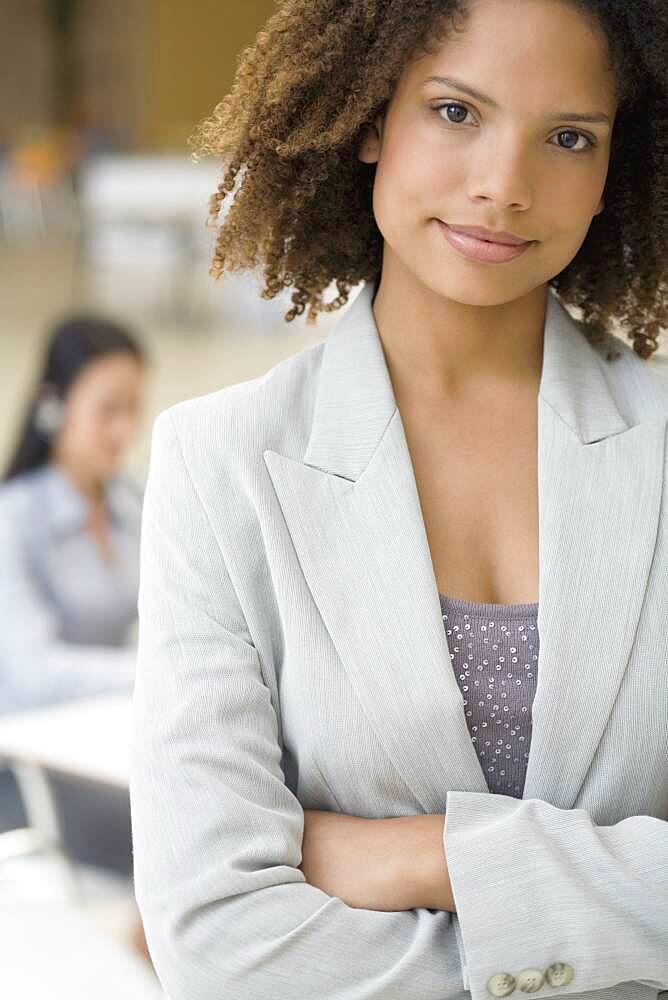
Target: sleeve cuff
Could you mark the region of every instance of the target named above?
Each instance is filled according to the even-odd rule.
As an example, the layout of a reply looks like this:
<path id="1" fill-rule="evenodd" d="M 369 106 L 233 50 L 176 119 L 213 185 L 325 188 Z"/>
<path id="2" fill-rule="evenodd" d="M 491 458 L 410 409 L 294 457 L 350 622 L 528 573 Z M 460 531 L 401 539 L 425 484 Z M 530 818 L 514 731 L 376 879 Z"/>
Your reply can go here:
<path id="1" fill-rule="evenodd" d="M 452 922 L 454 927 L 455 933 L 460 955 L 463 984 L 463 988 L 466 990 L 470 990 L 468 975 L 468 971 L 462 934 L 457 914 L 453 914 Z"/>
<path id="2" fill-rule="evenodd" d="M 585 825 L 591 823 L 584 810 L 564 811 L 536 799 L 525 800 L 488 792 L 451 791 L 447 793 L 444 847 L 456 918 L 456 934 L 461 954 L 465 986 L 473 1000 L 490 1000 L 532 992 L 537 1000 L 579 993 L 623 980 L 601 954 L 593 964 L 591 956 L 585 958 L 593 932 L 590 908 L 580 904 L 582 892 L 578 874 L 569 864 L 568 845 L 575 838 L 586 844 Z"/>

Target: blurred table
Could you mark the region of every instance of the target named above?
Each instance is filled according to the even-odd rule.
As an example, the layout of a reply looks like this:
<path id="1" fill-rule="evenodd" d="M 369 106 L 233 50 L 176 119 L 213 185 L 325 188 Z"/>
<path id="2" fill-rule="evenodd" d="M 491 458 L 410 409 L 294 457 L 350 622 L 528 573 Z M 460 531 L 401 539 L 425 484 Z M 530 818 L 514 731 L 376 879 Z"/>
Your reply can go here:
<path id="1" fill-rule="evenodd" d="M 205 303 L 195 299 L 196 277 L 201 272 L 207 272 L 213 247 L 213 230 L 208 226 L 209 202 L 221 179 L 222 167 L 214 160 L 195 161 L 181 154 L 107 152 L 89 156 L 81 165 L 78 175 L 78 195 L 80 211 L 79 247 L 77 276 L 79 301 L 97 301 L 90 284 L 94 260 L 108 267 L 110 250 L 126 262 L 140 267 L 149 260 L 161 260 L 165 265 L 160 292 L 155 304 L 155 318 L 161 322 L 176 322 L 180 329 L 209 325 L 210 316 Z M 229 208 L 229 199 L 221 208 L 221 222 Z"/>
<path id="2" fill-rule="evenodd" d="M 68 775 L 128 788 L 130 761 L 130 720 L 132 695 L 128 693 L 77 699 L 51 706 L 0 717 L 0 756 L 6 757 L 13 764 L 25 764 L 56 770 Z"/>
<path id="3" fill-rule="evenodd" d="M 58 817 L 46 772 L 57 772 L 66 776 L 129 790 L 130 750 L 130 725 L 132 694 L 126 693 L 77 699 L 38 709 L 0 717 L 0 758 L 5 758 L 16 775 L 30 826 L 55 843 L 60 843 L 62 839 Z"/>
<path id="4" fill-rule="evenodd" d="M 0 904 L 0 967 L 2 971 L 2 995 L 11 1000 L 92 1000 L 156 1000 L 165 997 L 152 969 L 136 955 L 99 931 L 91 921 L 74 906 L 19 902 L 12 900 L 10 905 Z"/>

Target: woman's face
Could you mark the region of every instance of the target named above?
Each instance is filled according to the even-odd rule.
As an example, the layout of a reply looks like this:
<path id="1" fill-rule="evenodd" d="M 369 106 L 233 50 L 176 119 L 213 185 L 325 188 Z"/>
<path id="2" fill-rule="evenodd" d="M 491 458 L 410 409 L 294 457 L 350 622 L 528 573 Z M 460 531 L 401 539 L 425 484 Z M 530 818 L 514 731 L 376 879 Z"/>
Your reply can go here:
<path id="1" fill-rule="evenodd" d="M 404 69 L 385 114 L 360 145 L 359 159 L 377 164 L 373 198 L 374 215 L 385 242 L 383 269 L 390 254 L 394 264 L 443 297 L 474 305 L 502 304 L 522 296 L 562 271 L 576 255 L 595 215 L 603 208 L 602 197 L 607 176 L 616 103 L 612 76 L 608 69 L 606 39 L 580 11 L 558 0 L 476 0 L 463 30 L 442 41 L 437 52 L 411 61 Z M 437 219 L 458 226 L 477 226 L 506 231 L 535 242 L 520 256 L 500 264 L 468 260 L 449 244 Z M 607 116 L 609 121 L 577 121 L 573 114 Z M 437 76 L 455 79 L 463 86 L 428 79 Z M 478 97 L 465 93 L 463 85 L 477 90 Z"/>
<path id="2" fill-rule="evenodd" d="M 58 435 L 57 449 L 63 458 L 86 470 L 90 475 L 104 479 L 114 474 L 120 465 L 123 455 L 135 432 L 139 419 L 144 379 L 144 365 L 128 351 L 118 351 L 98 359 L 84 367 L 71 386 L 66 397 L 65 418 Z"/>

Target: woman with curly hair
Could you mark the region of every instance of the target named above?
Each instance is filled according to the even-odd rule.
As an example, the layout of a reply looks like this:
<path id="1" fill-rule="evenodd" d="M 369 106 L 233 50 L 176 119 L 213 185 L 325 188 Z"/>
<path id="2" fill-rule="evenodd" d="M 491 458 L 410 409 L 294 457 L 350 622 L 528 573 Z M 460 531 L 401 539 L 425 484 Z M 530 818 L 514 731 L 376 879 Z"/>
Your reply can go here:
<path id="1" fill-rule="evenodd" d="M 363 286 L 328 337 L 259 377 L 168 408 L 155 421 L 143 517 L 131 788 L 136 892 L 155 968 L 171 1000 L 248 996 L 258 1000 L 452 1000 L 538 992 L 603 1000 L 653 1000 L 668 987 L 668 572 L 668 382 L 649 362 L 667 322 L 666 282 L 668 82 L 668 13 L 663 2 L 605 0 L 284 0 L 238 63 L 234 87 L 193 135 L 195 150 L 223 158 L 223 177 L 211 204 L 212 223 L 231 198 L 216 240 L 212 274 L 264 267 L 265 298 L 293 287 L 289 321 L 306 310 L 308 320 L 347 304 L 352 287 Z"/>

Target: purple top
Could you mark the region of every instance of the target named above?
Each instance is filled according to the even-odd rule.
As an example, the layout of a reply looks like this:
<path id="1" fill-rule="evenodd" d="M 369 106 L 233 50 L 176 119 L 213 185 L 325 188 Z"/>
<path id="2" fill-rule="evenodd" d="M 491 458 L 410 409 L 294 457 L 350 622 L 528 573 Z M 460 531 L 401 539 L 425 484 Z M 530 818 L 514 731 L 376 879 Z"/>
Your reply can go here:
<path id="1" fill-rule="evenodd" d="M 455 676 L 463 695 L 466 720 L 472 742 L 476 748 L 490 792 L 522 798 L 531 738 L 531 709 L 536 690 L 539 643 L 537 624 L 538 603 L 516 604 L 478 603 L 460 600 L 440 594 L 441 611 Z"/>

